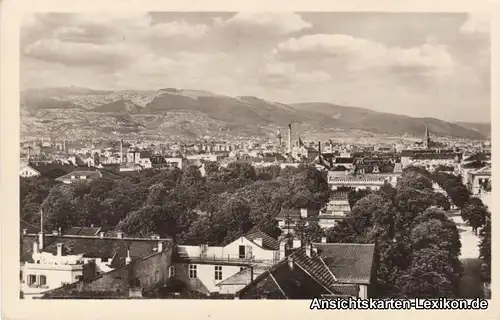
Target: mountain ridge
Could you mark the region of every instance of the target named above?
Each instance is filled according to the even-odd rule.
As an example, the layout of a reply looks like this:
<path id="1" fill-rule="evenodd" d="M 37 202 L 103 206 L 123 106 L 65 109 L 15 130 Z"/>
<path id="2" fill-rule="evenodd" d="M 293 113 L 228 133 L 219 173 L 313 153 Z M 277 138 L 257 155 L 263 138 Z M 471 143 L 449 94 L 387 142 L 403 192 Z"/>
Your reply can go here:
<path id="1" fill-rule="evenodd" d="M 167 133 L 171 131 L 181 134 L 186 131 L 188 136 L 199 135 L 209 135 L 224 132 L 235 135 L 251 135 L 261 136 L 277 126 L 285 126 L 289 123 L 293 123 L 303 128 L 306 133 L 312 130 L 316 132 L 338 130 L 348 131 L 353 130 L 376 134 L 409 135 L 422 137 L 426 124 L 433 135 L 475 139 L 488 138 L 488 124 L 450 122 L 431 117 L 421 118 L 381 112 L 360 107 L 339 105 L 323 102 L 283 103 L 271 101 L 252 96 L 242 96 L 232 97 L 201 90 L 190 90 L 171 88 L 155 90 L 98 90 L 75 87 L 54 87 L 50 88 L 28 89 L 21 92 L 21 100 L 22 118 L 33 121 L 33 117 L 27 117 L 26 113 L 39 116 L 46 120 L 57 110 L 61 110 L 65 117 L 63 121 L 76 126 L 85 125 L 88 131 L 120 131 L 120 125 L 134 130 L 135 134 L 147 134 L 155 128 L 161 128 Z M 202 119 L 200 123 L 191 123 L 188 131 L 185 123 L 189 119 Z M 161 121 L 176 121 L 177 117 L 179 122 L 168 125 Z M 127 114 L 127 117 L 113 117 L 118 114 Z M 106 118 L 110 118 L 108 123 L 102 121 Z M 161 116 L 168 114 L 172 117 Z"/>

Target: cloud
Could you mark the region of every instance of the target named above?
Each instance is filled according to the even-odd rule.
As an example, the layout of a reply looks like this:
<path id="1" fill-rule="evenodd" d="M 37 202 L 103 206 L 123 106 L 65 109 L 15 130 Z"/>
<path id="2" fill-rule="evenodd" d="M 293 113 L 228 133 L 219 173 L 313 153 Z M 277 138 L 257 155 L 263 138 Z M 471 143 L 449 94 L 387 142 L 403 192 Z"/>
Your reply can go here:
<path id="1" fill-rule="evenodd" d="M 441 69 L 452 68 L 455 64 L 453 57 L 449 54 L 445 46 L 434 43 L 425 43 L 419 46 L 408 48 L 392 47 L 373 41 L 342 34 L 316 34 L 312 35 L 307 35 L 297 38 L 292 38 L 278 44 L 272 53 L 277 56 L 285 56 L 290 55 L 304 59 L 310 59 L 314 60 L 323 59 L 338 60 L 346 63 L 349 70 L 362 70 L 370 68 L 393 68 L 403 70 L 407 69 L 415 72 L 422 71 L 422 72 L 434 69 Z"/>
<path id="2" fill-rule="evenodd" d="M 108 67 L 112 67 L 118 65 L 128 63 L 133 60 L 136 56 L 130 49 L 118 44 L 106 45 L 99 45 L 91 43 L 70 43 L 51 38 L 53 39 L 41 39 L 25 47 L 24 54 L 29 57 L 51 62 L 60 63 L 70 66 L 75 66 L 80 67 L 88 65 L 96 65 Z"/>
<path id="3" fill-rule="evenodd" d="M 271 34 L 283 35 L 301 31 L 312 27 L 312 24 L 303 20 L 299 14 L 284 12 L 240 12 L 225 21 L 218 20 L 218 25 L 235 30 L 234 29 L 243 34 L 258 32 L 263 32 L 262 35 Z"/>
<path id="4" fill-rule="evenodd" d="M 464 34 L 472 35 L 483 34 L 489 34 L 490 30 L 490 15 L 486 13 L 470 13 L 465 21 L 460 28 L 460 32 Z"/>

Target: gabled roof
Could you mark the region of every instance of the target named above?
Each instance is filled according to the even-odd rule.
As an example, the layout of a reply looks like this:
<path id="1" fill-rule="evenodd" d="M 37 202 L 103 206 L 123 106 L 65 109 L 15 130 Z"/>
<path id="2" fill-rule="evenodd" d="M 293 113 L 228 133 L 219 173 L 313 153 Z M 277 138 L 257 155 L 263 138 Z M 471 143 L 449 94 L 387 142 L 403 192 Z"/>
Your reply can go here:
<path id="1" fill-rule="evenodd" d="M 334 275 L 329 269 L 323 260 L 320 255 L 313 250 L 310 251 L 310 255 L 308 257 L 305 246 L 298 249 L 289 255 L 288 259 L 293 259 L 293 262 L 297 264 L 313 277 L 313 278 L 323 286 L 331 291 L 331 288 L 336 281 L 336 279 Z"/>
<path id="2" fill-rule="evenodd" d="M 77 235 L 90 236 L 94 236 L 98 235 L 98 234 L 101 229 L 100 227 L 73 227 L 66 230 L 64 230 L 64 234 L 67 235 Z"/>
<path id="3" fill-rule="evenodd" d="M 276 217 L 277 218 L 288 219 L 286 218 L 293 219 L 299 219 L 301 216 L 300 209 L 290 208 L 282 208 L 281 210 Z"/>
<path id="4" fill-rule="evenodd" d="M 141 239 L 131 238 L 101 238 L 97 236 L 67 235 L 59 236 L 48 234 L 44 236 L 44 245 L 43 252 L 48 252 L 53 254 L 57 254 L 57 243 L 63 243 L 64 254 L 74 255 L 81 254 L 85 257 L 100 258 L 109 258 L 114 257 L 111 267 L 117 267 L 125 264 L 125 259 L 127 255 L 127 249 L 130 250 L 130 255 L 132 259 L 140 258 L 154 253 L 159 241 L 171 241 L 168 239 L 155 240 L 148 238 Z M 21 258 L 28 261 L 31 259 L 33 243 L 38 238 L 32 234 L 23 236 L 23 253 L 26 255 Z"/>
<path id="5" fill-rule="evenodd" d="M 253 230 L 245 235 L 244 237 L 253 242 L 257 239 L 260 238 L 262 239 L 262 246 L 264 249 L 273 250 L 279 250 L 280 245 L 278 241 L 267 234 L 259 230 Z"/>
<path id="6" fill-rule="evenodd" d="M 489 165 L 472 172 L 473 175 L 491 175 L 491 165 Z"/>
<path id="7" fill-rule="evenodd" d="M 375 244 L 327 243 L 316 243 L 312 245 L 317 248 L 319 254 L 323 259 L 328 267 L 335 276 L 338 281 L 346 283 L 370 283 L 372 271 L 375 249 Z"/>
<path id="8" fill-rule="evenodd" d="M 325 288 L 301 267 L 294 262 L 289 263 L 288 258 L 285 258 L 260 275 L 236 294 L 241 299 L 258 299 L 262 298 L 277 299 L 309 299 L 326 294 L 331 294 L 333 293 Z"/>

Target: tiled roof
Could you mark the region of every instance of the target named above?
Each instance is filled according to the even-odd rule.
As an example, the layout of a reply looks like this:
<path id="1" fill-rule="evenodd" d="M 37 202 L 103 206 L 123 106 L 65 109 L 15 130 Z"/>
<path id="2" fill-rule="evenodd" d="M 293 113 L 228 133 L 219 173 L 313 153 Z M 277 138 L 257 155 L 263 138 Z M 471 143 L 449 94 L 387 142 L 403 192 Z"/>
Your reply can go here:
<path id="1" fill-rule="evenodd" d="M 369 283 L 371 280 L 371 275 L 375 249 L 375 244 L 358 244 L 316 243 L 312 245 L 317 248 L 318 252 L 334 275 L 338 281 L 350 283 Z"/>
<path id="2" fill-rule="evenodd" d="M 39 232 L 40 232 L 40 227 L 33 225 L 21 219 L 20 222 L 20 228 L 21 232 L 25 229 L 26 229 L 28 234 L 35 234 Z"/>
<path id="3" fill-rule="evenodd" d="M 487 161 L 491 160 L 491 154 L 485 153 L 477 153 L 467 157 L 463 160 L 464 162 L 477 161 Z"/>
<path id="4" fill-rule="evenodd" d="M 111 267 L 124 265 L 127 254 L 127 247 L 130 251 L 131 259 L 144 257 L 156 252 L 152 249 L 157 248 L 159 240 L 155 240 L 147 238 L 143 239 L 127 238 L 107 238 L 80 236 L 56 236 L 48 234 L 44 238 L 44 247 L 42 251 L 57 254 L 57 243 L 63 243 L 64 253 L 72 255 L 82 254 L 86 257 L 99 258 L 109 258 L 115 256 Z M 27 253 L 32 252 L 33 243 L 37 238 L 31 235 L 27 236 L 23 236 L 23 253 Z M 31 258 L 27 256 L 24 259 Z"/>
<path id="5" fill-rule="evenodd" d="M 354 163 L 354 158 L 351 157 L 347 158 L 341 157 L 337 157 L 336 159 L 335 157 L 334 163 L 337 164 L 347 164 Z"/>
<path id="6" fill-rule="evenodd" d="M 300 213 L 300 209 L 288 209 L 282 208 L 281 210 L 276 217 L 277 218 L 288 219 L 300 219 L 301 215 Z"/>
<path id="7" fill-rule="evenodd" d="M 66 230 L 64 230 L 64 234 L 67 235 L 78 235 L 89 236 L 93 236 L 97 235 L 101 228 L 91 227 L 73 227 Z"/>
<path id="8" fill-rule="evenodd" d="M 271 250 L 279 250 L 279 246 L 280 246 L 278 241 L 267 234 L 259 230 L 254 230 L 245 235 L 245 239 L 246 238 L 252 241 L 256 239 L 261 238 L 262 240 L 263 248 Z"/>
<path id="9" fill-rule="evenodd" d="M 325 288 L 309 274 L 296 264 L 294 263 L 289 264 L 289 260 L 285 258 L 263 273 L 237 293 L 240 299 L 258 299 L 266 296 L 272 299 L 308 299 L 320 296 L 324 294 L 331 294 L 331 292 Z"/>
<path id="10" fill-rule="evenodd" d="M 477 175 L 491 175 L 491 165 L 488 165 L 473 172 L 472 174 Z"/>
<path id="11" fill-rule="evenodd" d="M 482 161 L 474 161 L 462 165 L 461 167 L 464 169 L 479 169 L 485 166 L 486 163 Z"/>
<path id="12" fill-rule="evenodd" d="M 291 254 L 288 258 L 294 259 L 292 261 L 298 265 L 311 275 L 315 279 L 326 288 L 331 289 L 332 286 L 336 281 L 333 274 L 328 268 L 325 263 L 322 259 L 319 254 L 312 250 L 309 257 L 306 253 L 306 248 L 302 247 Z"/>

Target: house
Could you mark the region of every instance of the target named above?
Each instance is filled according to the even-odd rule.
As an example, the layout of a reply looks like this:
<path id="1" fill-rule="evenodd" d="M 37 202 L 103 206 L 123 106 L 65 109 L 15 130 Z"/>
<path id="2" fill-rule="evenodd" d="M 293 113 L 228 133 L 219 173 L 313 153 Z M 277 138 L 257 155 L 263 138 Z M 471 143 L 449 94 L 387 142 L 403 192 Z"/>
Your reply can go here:
<path id="1" fill-rule="evenodd" d="M 42 174 L 37 170 L 30 164 L 24 164 L 26 165 L 21 165 L 20 171 L 19 175 L 21 176 L 19 177 L 34 177 L 39 176 Z"/>
<path id="2" fill-rule="evenodd" d="M 223 284 L 219 286 L 221 282 L 237 274 L 247 268 L 254 268 L 253 270 L 270 266 L 279 260 L 285 254 L 280 249 L 280 245 L 277 240 L 264 233 L 259 230 L 254 230 L 243 236 L 224 246 L 215 246 L 201 245 L 197 246 L 185 245 L 177 245 L 177 254 L 174 259 L 175 277 L 180 280 L 186 283 L 191 290 L 198 291 L 208 294 L 218 292 L 222 289 L 226 292 L 234 291 L 235 283 L 231 284 L 233 288 L 227 287 Z"/>
<path id="3" fill-rule="evenodd" d="M 343 188 L 351 188 L 357 191 L 360 190 L 379 190 L 386 182 L 393 183 L 395 179 L 397 182 L 397 177 L 393 179 L 392 175 L 367 174 L 368 175 L 360 174 L 356 175 L 354 174 L 350 174 L 342 176 L 337 173 L 338 172 L 330 171 L 328 173 L 328 183 L 331 189 L 335 190 Z"/>
<path id="4" fill-rule="evenodd" d="M 102 178 L 102 176 L 101 172 L 97 170 L 93 171 L 81 170 L 75 170 L 56 179 L 54 180 L 68 184 L 74 183 L 75 182 L 90 181 Z"/>
<path id="5" fill-rule="evenodd" d="M 105 274 L 129 264 L 134 261 L 159 252 L 166 248 L 171 239 L 162 239 L 158 237 L 144 238 L 134 238 L 124 237 L 122 233 L 117 233 L 116 237 L 105 236 L 104 232 L 99 232 L 99 235 L 91 236 L 82 235 L 82 231 L 89 234 L 96 228 L 86 228 L 82 230 L 75 230 L 79 235 L 69 235 L 56 231 L 51 234 L 31 234 L 23 233 L 21 241 L 21 285 L 23 294 L 25 298 L 39 297 L 47 291 L 83 280 L 87 281 Z"/>
<path id="6" fill-rule="evenodd" d="M 330 271 L 334 274 L 337 281 L 345 285 L 351 285 L 359 287 L 358 297 L 365 298 L 373 296 L 376 279 L 376 266 L 374 262 L 375 258 L 375 244 L 334 243 L 314 243 L 312 245 L 325 263 Z"/>
<path id="7" fill-rule="evenodd" d="M 470 191 L 472 195 L 477 195 L 481 193 L 484 188 L 485 184 L 490 184 L 491 186 L 491 165 L 488 165 L 484 167 L 471 172 L 470 173 L 470 180 L 469 178 L 470 183 L 468 186 Z"/>
<path id="8" fill-rule="evenodd" d="M 255 278 L 256 279 L 239 291 L 236 295 L 238 299 L 309 299 L 321 297 L 365 297 L 358 284 L 345 283 L 339 280 L 314 245 L 307 245 L 297 249 L 292 253 Z"/>
<path id="9" fill-rule="evenodd" d="M 323 228 L 330 228 L 335 226 L 336 222 L 344 218 L 351 210 L 351 208 L 348 199 L 348 192 L 333 192 L 328 202 L 325 207 L 321 209 L 319 215 L 317 216 L 318 220 L 318 224 Z"/>
<path id="10" fill-rule="evenodd" d="M 275 218 L 278 222 L 278 226 L 283 232 L 288 233 L 293 233 L 293 231 L 299 221 L 304 220 L 311 219 L 319 215 L 319 210 L 310 208 L 302 208 L 298 209 L 294 208 L 286 209 L 288 208 L 282 208 L 281 210 Z"/>

